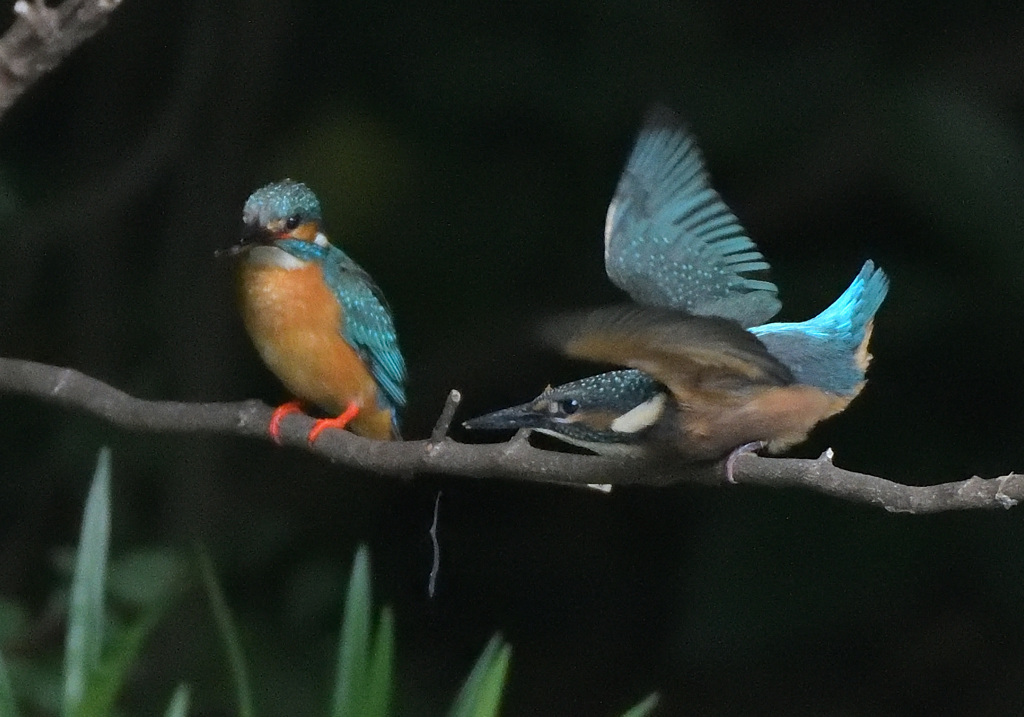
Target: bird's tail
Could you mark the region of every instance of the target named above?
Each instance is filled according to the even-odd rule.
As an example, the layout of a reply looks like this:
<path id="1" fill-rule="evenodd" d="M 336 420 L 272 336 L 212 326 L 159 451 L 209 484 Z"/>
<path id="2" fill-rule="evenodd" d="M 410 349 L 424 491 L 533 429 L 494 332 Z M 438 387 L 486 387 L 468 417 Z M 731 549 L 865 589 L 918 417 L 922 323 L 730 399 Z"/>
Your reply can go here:
<path id="1" fill-rule="evenodd" d="M 889 285 L 888 276 L 869 259 L 849 287 L 828 307 L 814 318 L 798 323 L 774 323 L 752 328 L 751 332 L 758 336 L 773 355 L 789 367 L 798 381 L 841 395 L 857 394 L 864 380 L 864 375 L 871 357 L 868 350 L 874 317 L 886 296 Z"/>
<path id="2" fill-rule="evenodd" d="M 849 347 L 860 347 L 869 337 L 872 321 L 887 294 L 889 282 L 884 272 L 868 260 L 850 285 L 837 300 L 817 316 L 805 323 L 810 330 L 815 330 L 836 336 Z"/>

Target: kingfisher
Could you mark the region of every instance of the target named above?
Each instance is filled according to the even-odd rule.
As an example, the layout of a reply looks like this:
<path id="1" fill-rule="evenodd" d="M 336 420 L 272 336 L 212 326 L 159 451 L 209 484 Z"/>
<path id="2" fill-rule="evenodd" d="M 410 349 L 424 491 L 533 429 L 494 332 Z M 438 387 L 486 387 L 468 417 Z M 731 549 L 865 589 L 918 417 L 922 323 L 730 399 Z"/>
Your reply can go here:
<path id="1" fill-rule="evenodd" d="M 348 429 L 361 436 L 383 440 L 399 439 L 398 411 L 405 405 L 406 368 L 398 344 L 392 315 L 382 293 L 369 274 L 339 248 L 330 243 L 322 228 L 322 214 L 319 199 L 305 184 L 287 179 L 258 188 L 246 201 L 243 212 L 243 231 L 239 243 L 220 253 L 239 257 L 238 293 L 244 323 L 262 360 L 297 399 L 275 409 L 268 428 L 272 438 L 280 444 L 280 424 L 285 415 L 302 411 L 304 405 L 315 406 L 331 417 L 317 420 L 307 437 L 311 444 L 326 428 Z"/>
<path id="2" fill-rule="evenodd" d="M 888 278 L 868 260 L 845 292 L 818 316 L 799 323 L 767 323 L 781 308 L 776 285 L 765 277 L 770 265 L 712 186 L 696 141 L 673 113 L 663 107 L 650 111 L 610 203 L 605 222 L 605 265 L 610 279 L 633 298 L 635 305 L 564 317 L 547 326 L 546 339 L 569 356 L 628 367 L 546 389 L 532 401 L 466 421 L 464 427 L 479 430 L 533 429 L 600 454 L 642 456 L 659 453 L 696 461 L 728 457 L 727 474 L 737 453 L 763 447 L 774 453 L 801 442 L 817 423 L 845 409 L 864 387 L 873 319 L 888 291 Z"/>

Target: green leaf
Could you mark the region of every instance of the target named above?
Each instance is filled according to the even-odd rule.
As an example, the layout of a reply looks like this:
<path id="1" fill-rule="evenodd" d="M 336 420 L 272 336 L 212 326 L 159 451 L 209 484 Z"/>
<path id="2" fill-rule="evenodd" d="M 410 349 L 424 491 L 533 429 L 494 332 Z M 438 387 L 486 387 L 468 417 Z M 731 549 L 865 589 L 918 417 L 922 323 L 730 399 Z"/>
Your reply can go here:
<path id="1" fill-rule="evenodd" d="M 64 686 L 63 713 L 68 716 L 75 715 L 86 691 L 90 673 L 98 664 L 102 648 L 104 620 L 104 588 L 110 525 L 110 482 L 111 466 L 110 449 L 105 447 L 100 451 L 97 466 L 86 503 L 71 589 L 64 663 Z"/>
<path id="2" fill-rule="evenodd" d="M 220 586 L 217 580 L 212 562 L 207 552 L 201 546 L 197 546 L 198 559 L 201 575 L 224 648 L 227 655 L 236 691 L 239 713 L 240 717 L 253 717 L 255 713 L 253 706 L 253 694 L 238 632 Z"/>
<path id="3" fill-rule="evenodd" d="M 16 695 L 25 713 L 52 715 L 60 714 L 63 707 L 63 677 L 61 656 L 56 656 L 52 659 L 40 656 L 32 659 L 18 659 L 8 656 L 7 665 L 12 686 L 17 685 Z"/>
<path id="4" fill-rule="evenodd" d="M 188 713 L 190 698 L 190 688 L 183 683 L 178 685 L 165 712 L 165 717 L 185 717 Z"/>
<path id="5" fill-rule="evenodd" d="M 363 714 L 367 717 L 387 717 L 390 705 L 393 676 L 394 646 L 394 621 L 392 611 L 386 607 L 381 610 L 374 639 L 366 680 L 366 700 Z"/>
<path id="6" fill-rule="evenodd" d="M 653 712 L 657 705 L 660 699 L 658 693 L 652 693 L 639 703 L 623 714 L 622 717 L 645 717 Z"/>
<path id="7" fill-rule="evenodd" d="M 449 713 L 449 717 L 495 717 L 498 713 L 511 654 L 511 647 L 504 643 L 499 633 L 495 634 L 488 642 L 462 687 Z"/>
<path id="8" fill-rule="evenodd" d="M 76 713 L 80 717 L 87 717 L 91 715 L 107 715 L 111 713 L 116 699 L 124 685 L 132 668 L 136 663 L 147 638 L 155 627 L 169 602 L 168 600 L 150 608 L 130 626 L 119 631 L 105 651 L 98 665 L 90 674 L 85 693 L 81 700 Z"/>
<path id="9" fill-rule="evenodd" d="M 335 683 L 330 714 L 334 717 L 362 717 L 368 667 L 368 648 L 370 640 L 370 624 L 372 604 L 369 557 L 367 547 L 360 545 L 356 553 L 349 582 L 339 646 Z"/>
<path id="10" fill-rule="evenodd" d="M 0 717 L 18 717 L 19 713 L 16 704 L 5 661 L 0 653 Z"/>
<path id="11" fill-rule="evenodd" d="M 29 612 L 24 606 L 11 600 L 0 598 L 0 645 L 19 636 L 29 623 Z"/>
<path id="12" fill-rule="evenodd" d="M 165 548 L 143 548 L 133 550 L 110 561 L 107 578 L 107 593 L 110 600 L 115 605 L 123 603 L 139 609 L 144 609 L 164 601 L 181 587 L 187 572 L 187 565 L 178 553 Z"/>

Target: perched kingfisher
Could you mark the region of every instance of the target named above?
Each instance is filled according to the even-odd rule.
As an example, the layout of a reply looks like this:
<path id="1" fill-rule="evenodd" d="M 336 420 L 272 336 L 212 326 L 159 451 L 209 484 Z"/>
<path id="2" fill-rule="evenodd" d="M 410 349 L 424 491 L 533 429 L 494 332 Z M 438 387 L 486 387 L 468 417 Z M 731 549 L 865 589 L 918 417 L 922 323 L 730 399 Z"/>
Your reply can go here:
<path id="1" fill-rule="evenodd" d="M 800 323 L 766 323 L 781 309 L 776 285 L 763 276 L 770 266 L 710 183 L 697 143 L 669 110 L 658 108 L 649 113 L 609 207 L 605 227 L 605 259 L 608 276 L 639 304 L 564 318 L 549 325 L 546 338 L 570 356 L 631 367 L 545 389 L 535 400 L 465 422 L 466 428 L 490 430 L 530 428 L 602 454 L 650 455 L 654 451 L 694 460 L 734 458 L 738 451 L 764 446 L 774 453 L 802 441 L 817 423 L 843 410 L 864 386 L 873 318 L 888 291 L 888 278 L 868 260 L 849 288 L 820 315 Z"/>
<path id="2" fill-rule="evenodd" d="M 275 441 L 280 442 L 280 422 L 286 414 L 302 411 L 301 403 L 312 404 L 332 416 L 317 421 L 307 437 L 311 444 L 325 428 L 348 428 L 358 435 L 384 440 L 399 438 L 397 411 L 404 406 L 406 372 L 390 310 L 381 292 L 367 272 L 328 240 L 321 228 L 322 217 L 319 199 L 306 185 L 288 179 L 261 187 L 249 197 L 243 209 L 243 232 L 240 242 L 223 253 L 240 256 L 238 287 L 243 321 L 263 361 L 297 399 L 276 408 L 268 428 Z"/>

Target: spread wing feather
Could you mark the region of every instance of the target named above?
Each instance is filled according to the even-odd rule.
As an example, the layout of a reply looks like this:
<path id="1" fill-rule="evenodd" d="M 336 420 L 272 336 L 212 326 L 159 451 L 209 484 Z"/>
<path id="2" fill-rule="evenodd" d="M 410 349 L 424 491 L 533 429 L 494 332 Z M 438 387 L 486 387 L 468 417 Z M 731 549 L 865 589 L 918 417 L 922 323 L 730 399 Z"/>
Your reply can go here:
<path id="1" fill-rule="evenodd" d="M 676 309 L 699 315 L 729 317 L 747 328 L 767 321 L 780 310 L 776 285 L 762 276 L 770 266 L 711 184 L 700 151 L 693 138 L 671 111 L 661 107 L 653 109 L 640 133 L 607 212 L 605 228 L 605 259 L 608 276 L 637 302 L 649 306 Z"/>
<path id="2" fill-rule="evenodd" d="M 566 316 L 551 323 L 545 332 L 548 340 L 569 356 L 639 369 L 667 386 L 682 404 L 700 393 L 710 391 L 734 392 L 749 386 L 782 386 L 794 382 L 791 372 L 771 354 L 757 338 L 733 321 L 716 317 L 693 316 L 666 310 L 630 307 L 597 310 L 585 315 Z"/>

